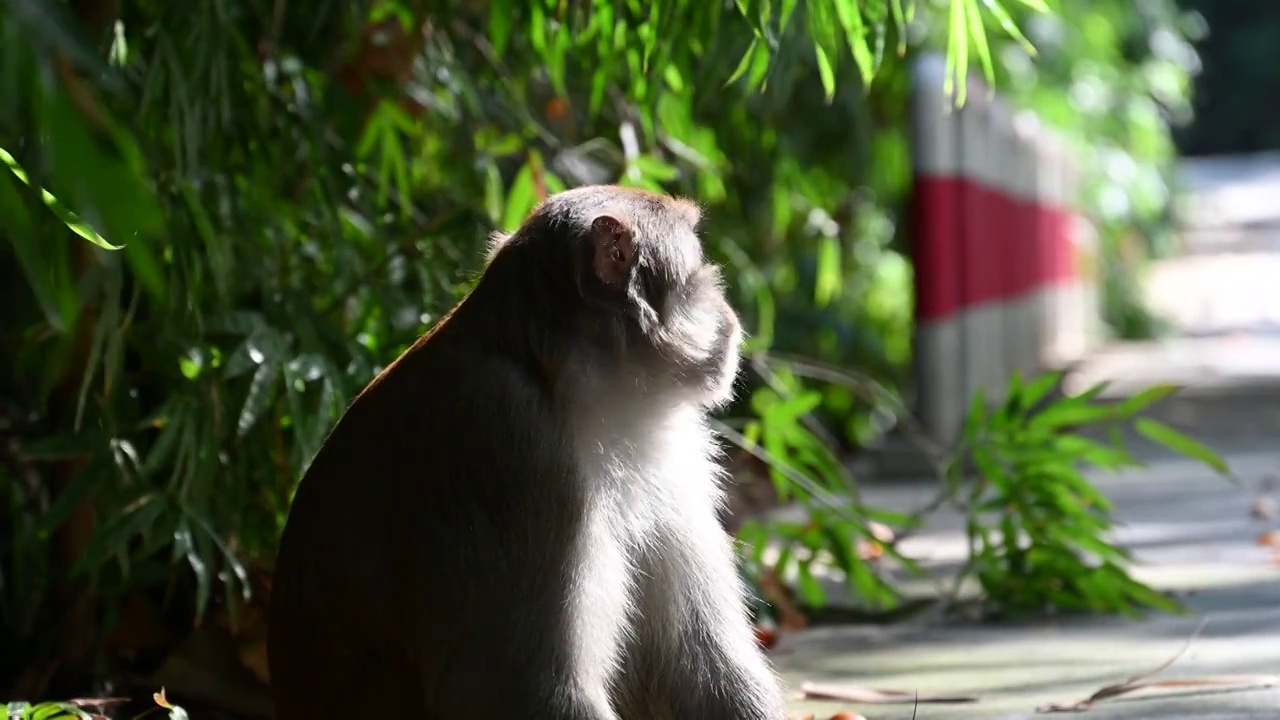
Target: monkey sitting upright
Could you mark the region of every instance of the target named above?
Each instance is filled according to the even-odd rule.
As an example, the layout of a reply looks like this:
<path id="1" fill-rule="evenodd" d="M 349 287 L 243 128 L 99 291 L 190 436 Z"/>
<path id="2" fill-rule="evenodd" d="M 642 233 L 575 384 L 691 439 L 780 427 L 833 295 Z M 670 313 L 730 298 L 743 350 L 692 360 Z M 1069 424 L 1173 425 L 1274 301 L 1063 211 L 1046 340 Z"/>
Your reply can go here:
<path id="1" fill-rule="evenodd" d="M 393 717 L 489 720 L 783 720 L 781 685 L 753 637 L 729 538 L 718 522 L 720 468 L 706 413 L 730 400 L 739 363 L 740 323 L 723 293 L 719 269 L 706 262 L 696 231 L 700 211 L 690 202 L 614 186 L 587 186 L 551 196 L 510 236 L 495 236 L 485 271 L 473 292 L 363 390 L 343 416 L 311 464 L 297 492 L 280 545 L 270 614 L 269 661 L 278 720 Z"/>

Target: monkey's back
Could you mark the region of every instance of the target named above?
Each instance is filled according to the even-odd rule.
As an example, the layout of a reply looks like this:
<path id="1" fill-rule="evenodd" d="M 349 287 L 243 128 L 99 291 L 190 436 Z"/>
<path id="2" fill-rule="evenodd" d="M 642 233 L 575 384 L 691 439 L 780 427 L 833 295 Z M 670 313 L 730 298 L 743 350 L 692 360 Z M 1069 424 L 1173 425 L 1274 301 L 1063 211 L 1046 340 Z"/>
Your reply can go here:
<path id="1" fill-rule="evenodd" d="M 527 649 L 504 647 L 507 639 L 541 617 L 554 616 L 559 590 L 568 583 L 565 558 L 555 548 L 568 548 L 568 539 L 549 535 L 575 532 L 582 507 L 563 419 L 552 407 L 531 366 L 516 359 L 479 351 L 464 332 L 443 330 L 411 349 L 351 404 L 312 462 L 297 490 L 279 547 L 271 607 L 269 647 L 272 681 L 279 719 L 344 716 L 335 708 L 347 707 L 358 716 L 374 716 L 372 707 L 402 713 L 431 696 L 440 708 L 452 707 L 485 672 L 484 664 L 520 664 Z M 486 628 L 487 637 L 459 637 L 458 628 Z M 439 678 L 439 687 L 423 688 L 419 681 L 424 675 Z"/>

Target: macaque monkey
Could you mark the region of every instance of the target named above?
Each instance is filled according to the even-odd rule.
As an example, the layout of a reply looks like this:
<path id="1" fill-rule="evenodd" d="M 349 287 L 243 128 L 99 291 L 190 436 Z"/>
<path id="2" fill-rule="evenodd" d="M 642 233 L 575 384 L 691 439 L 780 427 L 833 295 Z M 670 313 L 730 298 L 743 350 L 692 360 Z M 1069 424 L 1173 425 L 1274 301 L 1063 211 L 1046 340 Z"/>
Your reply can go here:
<path id="1" fill-rule="evenodd" d="M 697 232 L 699 209 L 690 202 L 618 186 L 587 186 L 552 195 L 511 236 L 495 235 L 485 269 L 473 292 L 362 391 L 333 430 L 301 481 L 281 540 L 270 615 L 269 660 L 278 720 L 396 717 L 491 720 L 784 720 L 781 685 L 753 636 L 729 537 L 719 523 L 721 469 L 706 413 L 730 400 L 739 363 L 740 323 L 724 295 L 719 269 L 705 260 Z"/>

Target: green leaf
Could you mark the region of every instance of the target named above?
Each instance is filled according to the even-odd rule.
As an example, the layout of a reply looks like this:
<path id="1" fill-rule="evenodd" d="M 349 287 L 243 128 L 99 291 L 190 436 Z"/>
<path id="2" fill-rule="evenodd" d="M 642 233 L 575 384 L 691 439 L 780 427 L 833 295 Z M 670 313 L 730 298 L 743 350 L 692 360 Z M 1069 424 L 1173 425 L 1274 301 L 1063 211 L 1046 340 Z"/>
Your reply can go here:
<path id="1" fill-rule="evenodd" d="M 1104 405 L 1093 405 L 1079 398 L 1064 398 L 1049 405 L 1039 412 L 1032 415 L 1028 421 L 1028 428 L 1039 430 L 1058 430 L 1069 427 L 1087 425 L 1116 418 L 1114 408 Z"/>
<path id="2" fill-rule="evenodd" d="M 244 437 L 257 423 L 261 415 L 270 405 L 275 384 L 280 375 L 280 365 L 272 359 L 266 359 L 260 364 L 254 374 L 247 394 L 237 421 L 237 437 Z"/>
<path id="3" fill-rule="evenodd" d="M 1051 11 L 1049 7 L 1044 0 L 1016 0 L 1038 12 L 1046 13 L 1050 13 Z"/>
<path id="4" fill-rule="evenodd" d="M 854 61 L 860 72 L 864 85 L 869 85 L 876 70 L 876 64 L 868 45 L 866 29 L 862 18 L 861 3 L 848 0 L 832 0 L 836 13 L 845 33 L 845 39 L 851 51 Z"/>
<path id="5" fill-rule="evenodd" d="M 964 426 L 963 439 L 966 443 L 976 438 L 986 423 L 986 398 L 983 390 L 980 386 L 971 398 Z"/>
<path id="6" fill-rule="evenodd" d="M 984 74 L 989 86 L 995 82 L 994 69 L 985 30 L 978 7 L 974 4 L 969 6 L 967 14 L 968 22 L 968 30 L 981 64 Z M 968 2 L 972 0 L 952 0 Z M 990 86 L 987 91 L 992 92 Z"/>
<path id="7" fill-rule="evenodd" d="M 812 0 L 806 4 L 809 31 L 814 41 L 814 51 L 826 102 L 831 102 L 834 98 L 836 88 L 835 81 L 834 62 L 839 53 L 839 43 L 836 22 L 831 16 L 831 8 L 828 4 L 829 0 Z"/>
<path id="8" fill-rule="evenodd" d="M 128 542 L 141 533 L 154 526 L 160 517 L 166 510 L 165 504 L 160 497 L 154 494 L 148 494 L 140 497 L 129 504 L 122 515 L 114 519 L 98 531 L 83 552 L 74 563 L 71 571 L 74 576 L 96 569 L 110 557 L 125 550 Z"/>
<path id="9" fill-rule="evenodd" d="M 1146 409 L 1157 402 L 1177 392 L 1181 387 L 1171 384 L 1159 384 L 1147 388 L 1117 404 L 1115 412 L 1119 418 L 1128 418 Z"/>
<path id="10" fill-rule="evenodd" d="M 1019 403 L 1024 411 L 1032 409 L 1055 387 L 1059 384 L 1064 374 L 1060 370 L 1039 375 L 1036 379 L 1024 386 L 1020 394 Z"/>
<path id="11" fill-rule="evenodd" d="M 507 193 L 506 205 L 502 216 L 501 229 L 509 233 L 518 229 L 528 214 L 536 205 L 538 201 L 534 180 L 534 170 L 532 158 L 521 167 Z"/>
<path id="12" fill-rule="evenodd" d="M 839 239 L 834 237 L 827 237 L 820 240 L 817 262 L 814 295 L 815 304 L 820 308 L 829 305 L 839 292 L 842 284 L 841 255 L 841 247 Z"/>
<path id="13" fill-rule="evenodd" d="M 983 0 L 985 7 L 996 19 L 1006 33 L 1011 37 L 1033 58 L 1037 56 L 1037 51 L 1031 42 L 1025 37 L 1004 7 L 996 0 Z"/>
<path id="14" fill-rule="evenodd" d="M 727 87 L 738 81 L 748 70 L 753 65 L 756 55 L 761 49 L 758 39 L 753 38 L 734 70 L 724 84 Z"/>
<path id="15" fill-rule="evenodd" d="M 812 573 L 811 566 L 812 560 L 806 560 L 797 564 L 798 590 L 805 603 L 812 607 L 823 607 L 826 602 L 826 594 L 821 584 Z"/>
<path id="16" fill-rule="evenodd" d="M 513 16 L 516 10 L 515 3 L 504 0 L 491 0 L 488 28 L 490 38 L 493 45 L 495 54 L 501 60 L 505 54 L 511 33 Z"/>
<path id="17" fill-rule="evenodd" d="M 1136 430 L 1146 438 L 1182 455 L 1199 460 L 1223 475 L 1230 475 L 1230 470 L 1227 464 L 1218 454 L 1199 442 L 1158 421 L 1148 418 L 1140 418 L 1135 423 Z"/>
<path id="18" fill-rule="evenodd" d="M 1105 469 L 1112 470 L 1136 465 L 1137 461 L 1122 449 L 1105 445 L 1078 435 L 1070 434 L 1061 434 L 1054 437 L 1053 442 L 1055 449 L 1069 457 L 1081 460 Z"/>
<path id="19" fill-rule="evenodd" d="M 906 31 L 907 21 L 902 2 L 902 0 L 890 0 L 890 6 L 895 28 L 898 36 L 897 53 L 900 57 L 906 54 Z"/>
<path id="20" fill-rule="evenodd" d="M 968 25 L 967 16 L 968 4 L 967 0 L 949 0 L 950 6 L 948 32 L 948 43 L 944 84 L 944 92 L 949 95 L 954 95 L 956 106 L 964 106 L 967 86 L 966 74 L 968 66 Z"/>

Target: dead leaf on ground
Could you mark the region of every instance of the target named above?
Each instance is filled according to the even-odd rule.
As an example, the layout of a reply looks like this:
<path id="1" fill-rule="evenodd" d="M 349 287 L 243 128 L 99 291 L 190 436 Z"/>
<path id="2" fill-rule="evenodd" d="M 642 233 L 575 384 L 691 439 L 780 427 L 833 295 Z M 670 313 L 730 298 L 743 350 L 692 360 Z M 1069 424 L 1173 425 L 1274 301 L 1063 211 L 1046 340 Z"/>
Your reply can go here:
<path id="1" fill-rule="evenodd" d="M 1261 546 L 1274 548 L 1275 549 L 1280 549 L 1280 530 L 1274 530 L 1261 534 L 1257 539 L 1257 544 Z"/>
<path id="2" fill-rule="evenodd" d="M 1236 687 L 1240 689 L 1268 688 L 1280 684 L 1280 676 L 1266 675 L 1212 676 L 1200 678 L 1157 680 L 1151 679 L 1172 665 L 1186 653 L 1207 622 L 1206 618 L 1189 637 L 1179 651 L 1158 666 L 1146 672 L 1135 675 L 1121 682 L 1105 686 L 1086 698 L 1072 703 L 1050 703 L 1035 709 L 1039 713 L 1066 712 L 1083 712 L 1100 701 L 1126 695 L 1149 688 L 1211 688 Z"/>
<path id="3" fill-rule="evenodd" d="M 800 693 L 804 699 L 830 700 L 868 704 L 930 703 L 951 704 L 976 702 L 979 698 L 969 695 L 931 695 L 919 693 L 915 691 L 887 690 L 847 684 L 833 684 L 805 682 L 800 686 Z"/>
<path id="4" fill-rule="evenodd" d="M 1118 697 L 1146 689 L 1159 688 L 1215 688 L 1260 689 L 1274 687 L 1280 684 L 1280 676 L 1270 675 L 1237 675 L 1235 676 L 1210 676 L 1198 678 L 1158 680 L 1142 680 L 1106 686 L 1088 698 L 1074 703 L 1051 703 L 1037 708 L 1037 713 L 1066 712 L 1083 712 L 1102 700 Z"/>
<path id="5" fill-rule="evenodd" d="M 830 716 L 827 720 L 867 720 L 863 715 L 849 711 L 843 711 Z M 816 716 L 811 713 L 806 715 L 794 715 L 790 716 L 790 720 L 817 720 Z"/>

